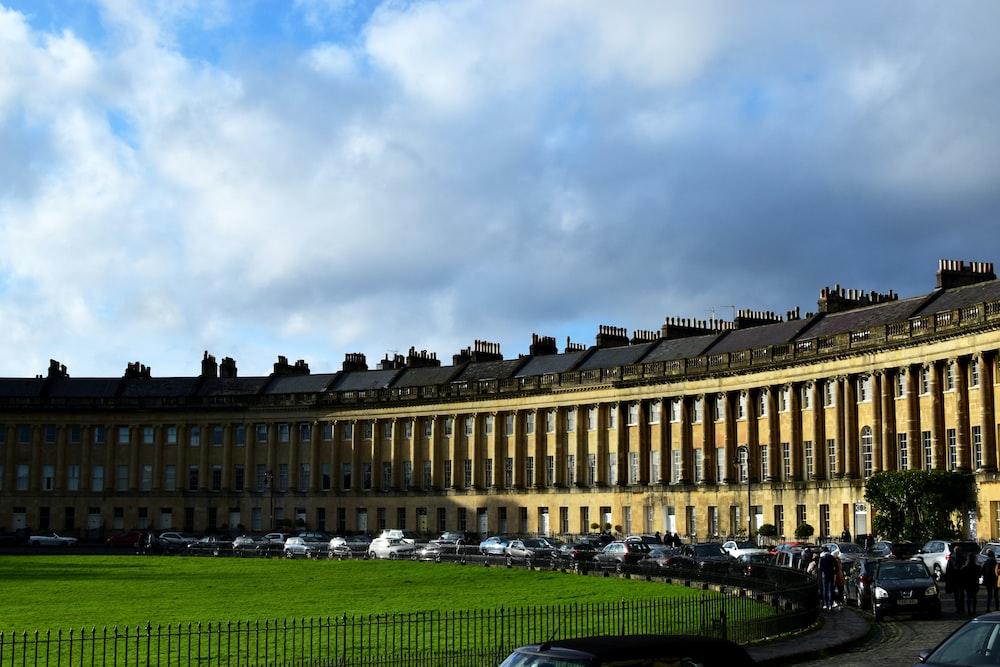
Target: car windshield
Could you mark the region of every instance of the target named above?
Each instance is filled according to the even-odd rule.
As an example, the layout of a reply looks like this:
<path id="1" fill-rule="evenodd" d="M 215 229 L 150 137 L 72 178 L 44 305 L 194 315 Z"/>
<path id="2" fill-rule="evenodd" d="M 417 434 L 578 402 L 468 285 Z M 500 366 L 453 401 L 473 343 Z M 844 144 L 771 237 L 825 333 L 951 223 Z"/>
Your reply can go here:
<path id="1" fill-rule="evenodd" d="M 881 565 L 878 572 L 878 577 L 886 579 L 902 579 L 925 578 L 929 577 L 925 567 L 922 562 L 886 562 Z"/>
<path id="2" fill-rule="evenodd" d="M 540 539 L 534 538 L 523 539 L 523 545 L 527 547 L 540 548 L 548 547 L 547 543 Z"/>
<path id="3" fill-rule="evenodd" d="M 511 655 L 502 663 L 500 667 L 586 667 L 594 664 L 594 661 L 584 658 L 579 659 L 567 658 L 560 658 L 549 655 L 533 655 L 526 653 L 516 652 Z"/>
<path id="4" fill-rule="evenodd" d="M 756 544 L 751 541 L 744 541 L 735 543 L 735 548 L 740 549 L 752 549 L 757 548 Z"/>
<path id="5" fill-rule="evenodd" d="M 694 554 L 700 557 L 702 557 L 725 555 L 721 548 L 715 545 L 694 545 L 693 550 Z"/>
<path id="6" fill-rule="evenodd" d="M 991 622 L 971 622 L 959 629 L 927 658 L 927 662 L 937 664 L 963 665 L 972 664 L 995 664 L 995 658 L 1000 652 L 1000 624 Z"/>
<path id="7" fill-rule="evenodd" d="M 841 553 L 862 554 L 865 552 L 860 546 L 853 544 L 841 544 L 839 548 Z"/>

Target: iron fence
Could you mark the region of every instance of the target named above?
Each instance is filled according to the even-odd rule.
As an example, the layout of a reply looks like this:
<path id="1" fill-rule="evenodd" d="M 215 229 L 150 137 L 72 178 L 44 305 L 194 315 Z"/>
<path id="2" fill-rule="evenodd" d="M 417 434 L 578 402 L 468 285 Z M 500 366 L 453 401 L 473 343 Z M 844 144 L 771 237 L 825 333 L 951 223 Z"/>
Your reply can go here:
<path id="1" fill-rule="evenodd" d="M 719 591 L 700 591 L 692 597 L 460 611 L 441 611 L 299 619 L 95 628 L 68 631 L 0 632 L 0 667 L 99 665 L 147 667 L 179 665 L 242 666 L 420 667 L 424 666 L 479 667 L 498 664 L 516 646 L 550 640 L 600 634 L 696 634 L 730 639 L 742 644 L 806 627 L 816 619 L 815 585 L 795 591 L 757 593 L 745 588 L 724 588 Z"/>

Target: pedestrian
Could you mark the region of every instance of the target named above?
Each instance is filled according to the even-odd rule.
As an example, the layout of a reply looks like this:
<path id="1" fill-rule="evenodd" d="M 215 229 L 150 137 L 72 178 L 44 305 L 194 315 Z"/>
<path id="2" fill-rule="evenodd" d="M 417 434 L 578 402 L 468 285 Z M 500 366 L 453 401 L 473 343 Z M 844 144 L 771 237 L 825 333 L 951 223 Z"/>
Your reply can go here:
<path id="1" fill-rule="evenodd" d="M 982 583 L 986 592 L 986 612 L 993 610 L 1000 610 L 1000 604 L 998 604 L 997 575 L 996 569 L 997 563 L 994 551 L 989 548 L 986 559 L 981 567 L 982 579 Z"/>
<path id="2" fill-rule="evenodd" d="M 961 577 L 961 564 L 957 552 L 948 559 L 944 575 L 945 587 L 945 592 L 953 595 L 956 613 L 960 615 L 964 614 L 965 610 L 965 589 Z"/>
<path id="3" fill-rule="evenodd" d="M 818 576 L 818 571 L 819 561 L 820 557 L 819 554 L 813 554 L 811 559 L 810 559 L 806 569 L 806 574 L 813 576 Z"/>
<path id="4" fill-rule="evenodd" d="M 976 553 L 969 553 L 965 563 L 962 567 L 961 572 L 962 580 L 964 587 L 966 610 L 968 615 L 974 617 L 977 613 L 977 599 L 981 570 L 976 561 Z"/>
<path id="5" fill-rule="evenodd" d="M 851 535 L 848 529 L 847 530 L 846 526 L 841 535 L 841 542 L 843 542 L 847 543 L 851 541 Z"/>
<path id="6" fill-rule="evenodd" d="M 663 542 L 661 535 L 659 531 L 656 531 L 654 536 L 657 543 L 662 544 Z"/>
<path id="7" fill-rule="evenodd" d="M 834 607 L 833 594 L 835 586 L 836 568 L 836 564 L 832 555 L 828 550 L 824 548 L 820 555 L 818 566 L 822 605 L 823 610 L 829 610 Z"/>
<path id="8" fill-rule="evenodd" d="M 834 606 L 836 607 L 838 603 L 843 604 L 846 582 L 842 562 L 839 556 L 833 556 L 835 560 L 835 565 L 836 569 L 835 574 L 835 602 Z"/>

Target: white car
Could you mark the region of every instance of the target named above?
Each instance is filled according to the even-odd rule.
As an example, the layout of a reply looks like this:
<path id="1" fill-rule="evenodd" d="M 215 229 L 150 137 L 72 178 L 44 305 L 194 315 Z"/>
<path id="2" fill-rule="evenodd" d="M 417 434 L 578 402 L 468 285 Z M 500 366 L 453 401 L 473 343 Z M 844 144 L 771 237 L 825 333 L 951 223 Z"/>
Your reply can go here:
<path id="1" fill-rule="evenodd" d="M 739 541 L 731 540 L 723 543 L 722 548 L 728 555 L 734 558 L 738 558 L 743 555 L 762 554 L 770 553 L 767 549 L 760 548 L 751 540 Z"/>
<path id="2" fill-rule="evenodd" d="M 414 543 L 398 538 L 378 537 L 373 540 L 369 546 L 368 553 L 369 557 L 384 559 L 393 559 L 408 558 L 413 555 L 416 548 Z"/>
<path id="3" fill-rule="evenodd" d="M 44 534 L 32 535 L 29 538 L 29 544 L 32 546 L 60 546 L 62 547 L 75 546 L 78 542 L 77 538 L 61 536 L 52 531 Z"/>

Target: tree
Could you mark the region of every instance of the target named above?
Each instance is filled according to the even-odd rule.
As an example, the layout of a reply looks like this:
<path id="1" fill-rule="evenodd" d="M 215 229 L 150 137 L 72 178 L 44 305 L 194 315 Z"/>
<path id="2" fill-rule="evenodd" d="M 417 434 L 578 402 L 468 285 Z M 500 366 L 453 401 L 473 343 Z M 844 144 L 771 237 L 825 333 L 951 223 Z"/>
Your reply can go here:
<path id="1" fill-rule="evenodd" d="M 760 526 L 757 530 L 757 534 L 762 537 L 772 538 L 777 536 L 777 529 L 775 525 L 765 523 Z"/>
<path id="2" fill-rule="evenodd" d="M 802 523 L 794 530 L 794 535 L 797 540 L 804 541 L 811 537 L 816 532 L 813 526 L 807 523 Z"/>
<path id="3" fill-rule="evenodd" d="M 952 520 L 957 513 L 963 516 L 976 506 L 976 491 L 974 478 L 971 474 L 936 470 L 881 471 L 868 478 L 865 485 L 865 498 L 874 514 L 872 525 L 873 532 L 883 538 L 895 541 L 911 541 L 919 543 L 935 538 L 954 538 L 959 536 L 955 527 L 960 522 Z"/>

